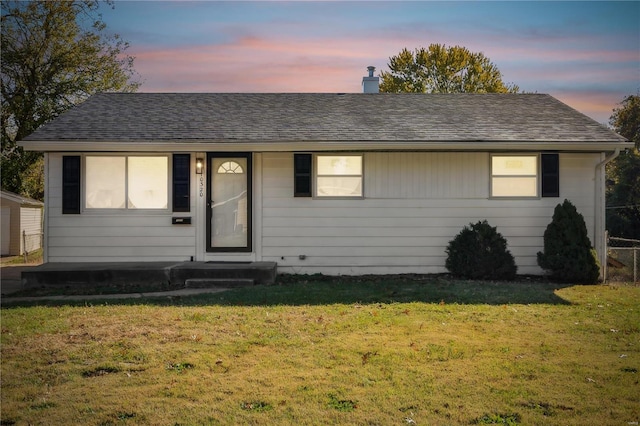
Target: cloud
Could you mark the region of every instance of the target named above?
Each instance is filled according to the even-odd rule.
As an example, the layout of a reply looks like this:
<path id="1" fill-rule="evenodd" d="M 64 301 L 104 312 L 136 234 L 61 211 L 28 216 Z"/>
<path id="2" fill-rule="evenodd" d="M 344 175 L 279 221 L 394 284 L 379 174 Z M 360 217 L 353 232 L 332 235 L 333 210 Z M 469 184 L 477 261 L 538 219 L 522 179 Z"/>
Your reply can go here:
<path id="1" fill-rule="evenodd" d="M 625 97 L 633 93 L 605 91 L 579 90 L 580 91 L 568 90 L 558 90 L 550 92 L 550 94 L 573 108 L 590 117 L 602 124 L 608 124 L 614 108 L 618 107 Z"/>
<path id="2" fill-rule="evenodd" d="M 366 74 L 366 67 L 371 64 L 381 69 L 388 59 L 379 57 L 381 43 L 366 39 L 295 39 L 245 36 L 227 43 L 206 45 L 185 48 L 149 49 L 139 48 L 130 53 L 136 57 L 136 68 L 140 74 L 149 76 L 142 90 L 147 91 L 173 90 L 172 85 L 181 81 L 181 90 L 196 91 L 228 91 L 345 92 L 359 91 L 360 78 Z M 174 82 L 167 87 L 163 82 L 168 80 Z M 392 48 L 389 43 L 387 50 Z"/>
<path id="3" fill-rule="evenodd" d="M 270 22 L 247 27 L 228 25 L 209 39 L 203 37 L 197 45 L 190 44 L 159 47 L 153 45 L 133 44 L 130 53 L 136 57 L 135 67 L 145 80 L 141 91 L 218 92 L 360 92 L 367 65 L 375 65 L 379 72 L 385 69 L 389 58 L 404 48 L 426 47 L 432 42 L 450 45 L 462 45 L 474 52 L 483 52 L 502 71 L 505 82 L 518 84 L 522 90 L 551 94 L 600 122 L 607 122 L 613 108 L 624 96 L 637 92 L 638 49 L 620 47 L 608 48 L 600 36 L 582 39 L 564 34 L 559 38 L 552 34 L 540 38 L 508 37 L 499 31 L 477 30 L 473 32 L 455 31 L 433 25 L 412 32 L 410 27 L 340 28 L 329 35 L 312 31 L 300 32 L 300 22 L 290 22 L 280 19 L 277 28 Z"/>

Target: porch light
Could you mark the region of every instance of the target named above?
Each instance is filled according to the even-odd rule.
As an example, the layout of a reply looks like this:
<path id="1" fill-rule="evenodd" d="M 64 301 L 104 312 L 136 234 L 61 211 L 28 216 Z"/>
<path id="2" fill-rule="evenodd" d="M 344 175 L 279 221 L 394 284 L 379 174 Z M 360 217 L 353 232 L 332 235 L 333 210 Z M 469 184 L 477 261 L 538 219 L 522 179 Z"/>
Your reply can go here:
<path id="1" fill-rule="evenodd" d="M 204 160 L 201 158 L 196 158 L 196 174 L 202 174 L 203 172 L 204 164 Z"/>

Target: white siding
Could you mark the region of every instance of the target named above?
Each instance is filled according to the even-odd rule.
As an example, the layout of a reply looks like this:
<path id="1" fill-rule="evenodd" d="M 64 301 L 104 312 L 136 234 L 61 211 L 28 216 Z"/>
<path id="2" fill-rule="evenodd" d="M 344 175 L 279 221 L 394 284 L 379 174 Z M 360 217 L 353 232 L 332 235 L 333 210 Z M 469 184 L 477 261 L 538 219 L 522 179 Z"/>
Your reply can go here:
<path id="1" fill-rule="evenodd" d="M 8 246 L 8 251 L 2 254 L 14 255 L 18 255 L 22 254 L 21 247 L 22 243 L 21 242 L 20 209 L 20 203 L 12 200 L 2 199 L 2 206 L 5 210 L 4 219 L 9 222 L 9 231 L 5 236 L 3 228 L 3 239 L 8 239 L 8 242 L 4 241 L 3 245 Z M 10 211 L 7 214 L 6 210 Z"/>
<path id="2" fill-rule="evenodd" d="M 544 231 L 551 219 L 555 206 L 566 198 L 570 199 L 584 216 L 593 242 L 594 231 L 594 168 L 600 156 L 593 154 L 561 154 L 561 197 L 524 200 L 489 199 L 489 153 L 366 153 L 364 167 L 365 199 L 348 200 L 293 198 L 293 156 L 289 153 L 263 154 L 262 260 L 276 261 L 280 272 L 342 274 L 385 273 L 445 273 L 446 245 L 467 224 L 486 219 L 506 238 L 521 274 L 542 273 L 536 262 L 536 253 L 542 249 Z"/>
<path id="3" fill-rule="evenodd" d="M 8 255 L 12 252 L 10 251 L 11 243 L 11 207 L 3 205 L 0 208 L 1 213 L 0 236 L 1 242 L 0 255 Z"/>
<path id="4" fill-rule="evenodd" d="M 195 197 L 195 185 L 192 185 L 192 204 L 190 213 L 172 213 L 170 209 L 165 211 L 151 212 L 136 211 L 126 212 L 83 212 L 79 215 L 62 215 L 62 154 L 49 154 L 47 192 L 47 262 L 56 262 L 162 261 L 185 261 L 196 255 L 195 248 L 195 225 L 171 225 L 171 216 L 195 216 L 193 201 Z"/>
<path id="5" fill-rule="evenodd" d="M 28 253 L 41 248 L 42 234 L 42 208 L 25 207 L 21 207 L 20 212 L 20 228 L 21 248 L 20 253 L 22 254 L 26 251 Z"/>
<path id="6" fill-rule="evenodd" d="M 506 238 L 521 274 L 538 274 L 542 272 L 536 264 L 536 253 L 542 249 L 544 231 L 551 219 L 555 206 L 566 198 L 570 199 L 584 216 L 592 242 L 595 231 L 595 168 L 601 154 L 575 153 L 560 155 L 560 197 L 533 199 L 489 199 L 489 153 L 421 152 L 380 152 L 364 154 L 364 199 L 318 199 L 293 197 L 293 153 L 255 153 L 254 157 L 253 254 L 213 254 L 204 252 L 205 224 L 205 197 L 199 197 L 198 176 L 192 176 L 191 213 L 153 212 L 83 212 L 79 215 L 61 215 L 62 153 L 49 154 L 47 189 L 47 234 L 46 253 L 48 262 L 164 261 L 201 260 L 236 260 L 243 258 L 278 262 L 279 272 L 341 274 L 389 273 L 445 273 L 446 246 L 464 226 L 485 219 Z M 171 216 L 192 216 L 194 225 L 171 225 Z"/>
<path id="7" fill-rule="evenodd" d="M 23 205 L 18 201 L 2 198 L 2 229 L 0 232 L 2 236 L 2 255 L 23 255 L 24 251 L 31 252 L 41 247 L 42 220 L 42 208 Z M 24 233 L 26 233 L 26 247 L 25 240 Z"/>
<path id="8" fill-rule="evenodd" d="M 477 179 L 477 176 L 489 175 L 489 153 L 415 152 L 405 152 L 403 153 L 367 153 L 365 161 L 365 189 L 367 198 L 402 199 L 451 199 L 488 197 L 489 189 L 489 179 Z"/>

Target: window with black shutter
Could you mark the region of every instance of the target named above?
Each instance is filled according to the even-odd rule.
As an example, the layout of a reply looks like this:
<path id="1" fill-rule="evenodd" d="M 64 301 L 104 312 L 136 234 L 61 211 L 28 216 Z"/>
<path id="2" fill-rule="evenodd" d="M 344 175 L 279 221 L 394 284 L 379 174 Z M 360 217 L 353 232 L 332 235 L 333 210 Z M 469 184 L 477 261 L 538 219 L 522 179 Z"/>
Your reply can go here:
<path id="1" fill-rule="evenodd" d="M 560 197 L 559 184 L 559 157 L 558 153 L 541 153 L 542 189 L 542 197 Z"/>
<path id="2" fill-rule="evenodd" d="M 491 154 L 491 198 L 535 198 L 539 197 L 539 178 L 540 174 L 539 163 L 539 156 L 536 154 Z"/>
<path id="3" fill-rule="evenodd" d="M 294 197 L 312 197 L 312 154 L 294 154 Z"/>
<path id="4" fill-rule="evenodd" d="M 173 212 L 190 212 L 190 154 L 173 154 Z"/>
<path id="5" fill-rule="evenodd" d="M 62 175 L 62 214 L 80 214 L 81 206 L 81 156 L 63 156 Z"/>

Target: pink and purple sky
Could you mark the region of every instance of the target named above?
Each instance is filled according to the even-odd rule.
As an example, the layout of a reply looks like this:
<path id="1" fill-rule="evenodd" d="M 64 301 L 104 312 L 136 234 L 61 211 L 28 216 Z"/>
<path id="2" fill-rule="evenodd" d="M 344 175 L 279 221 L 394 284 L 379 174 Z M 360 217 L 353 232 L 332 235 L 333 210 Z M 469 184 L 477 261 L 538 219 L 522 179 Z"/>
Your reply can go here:
<path id="1" fill-rule="evenodd" d="M 116 0 L 114 9 L 102 8 L 103 17 L 110 31 L 120 34 L 130 45 L 129 54 L 135 57 L 135 68 L 140 75 L 142 92 L 360 92 L 367 65 L 374 65 L 378 71 L 387 70 L 388 59 L 406 47 L 411 50 L 434 43 L 463 46 L 474 52 L 482 52 L 502 71 L 504 82 L 517 84 L 523 91 L 550 94 L 601 123 L 607 123 L 612 112 L 626 96 L 638 94 L 640 89 L 640 1 L 332 1 L 326 2 L 304 1 L 134 1 Z"/>

